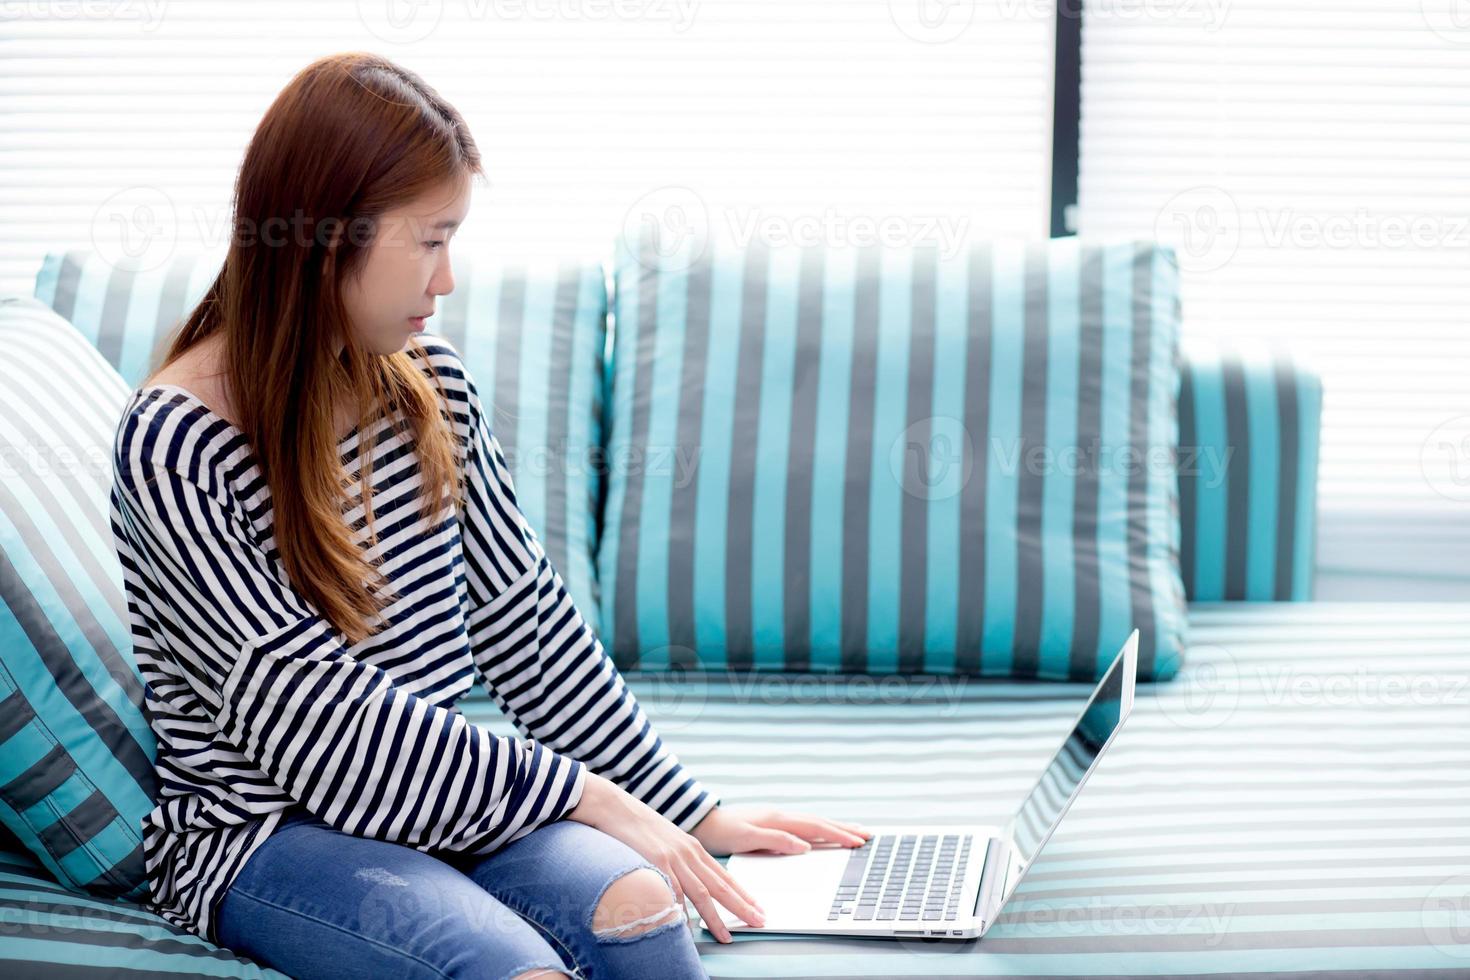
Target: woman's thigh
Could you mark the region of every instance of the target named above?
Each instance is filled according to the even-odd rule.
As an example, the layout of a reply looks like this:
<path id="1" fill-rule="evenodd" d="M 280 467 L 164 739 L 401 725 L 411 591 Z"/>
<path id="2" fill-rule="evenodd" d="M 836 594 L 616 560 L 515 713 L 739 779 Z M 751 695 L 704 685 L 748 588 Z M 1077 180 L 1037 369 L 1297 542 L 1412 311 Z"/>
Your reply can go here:
<path id="1" fill-rule="evenodd" d="M 449 855 L 445 858 L 489 894 L 539 927 L 541 933 L 563 951 L 564 959 L 589 979 L 656 976 L 667 978 L 708 977 L 701 964 L 684 908 L 676 905 L 672 890 L 646 908 L 615 901 L 617 927 L 594 929 L 594 917 L 605 892 L 620 878 L 642 867 L 654 871 L 667 883 L 667 877 L 624 842 L 578 821 L 562 820 L 544 825 L 488 855 Z"/>
<path id="2" fill-rule="evenodd" d="M 297 978 L 364 976 L 428 978 L 512 978 L 541 969 L 572 973 L 560 954 L 534 926 L 458 870 L 436 857 L 406 846 L 344 834 L 303 811 L 281 826 L 251 856 L 219 905 L 217 929 L 222 944 Z"/>

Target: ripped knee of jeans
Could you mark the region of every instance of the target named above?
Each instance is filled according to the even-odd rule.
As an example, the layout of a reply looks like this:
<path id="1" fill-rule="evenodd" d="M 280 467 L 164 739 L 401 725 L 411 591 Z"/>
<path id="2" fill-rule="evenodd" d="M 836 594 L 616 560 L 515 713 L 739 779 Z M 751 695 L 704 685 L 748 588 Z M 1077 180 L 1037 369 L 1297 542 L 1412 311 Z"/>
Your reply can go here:
<path id="1" fill-rule="evenodd" d="M 593 936 L 599 943 L 629 942 L 668 931 L 683 925 L 688 920 L 683 904 L 675 899 L 667 887 L 668 877 L 658 872 L 665 882 L 664 903 L 656 908 L 650 908 L 652 903 L 645 901 L 641 903 L 625 901 L 625 904 L 647 912 L 628 921 L 605 927 L 592 929 Z M 604 886 L 598 900 L 589 914 L 589 929 L 610 888 L 633 871 L 625 871 L 613 876 Z M 649 865 L 642 865 L 650 870 L 659 871 Z"/>

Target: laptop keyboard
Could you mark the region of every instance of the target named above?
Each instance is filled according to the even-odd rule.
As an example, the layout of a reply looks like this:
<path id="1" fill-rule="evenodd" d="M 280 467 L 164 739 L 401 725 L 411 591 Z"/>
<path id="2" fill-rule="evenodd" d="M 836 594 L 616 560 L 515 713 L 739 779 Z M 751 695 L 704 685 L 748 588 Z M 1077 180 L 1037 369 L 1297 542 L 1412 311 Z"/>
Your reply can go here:
<path id="1" fill-rule="evenodd" d="M 919 921 L 941 921 L 957 919 L 964 870 L 967 866 L 973 835 L 879 835 L 853 849 L 829 913 L 829 919 Z"/>

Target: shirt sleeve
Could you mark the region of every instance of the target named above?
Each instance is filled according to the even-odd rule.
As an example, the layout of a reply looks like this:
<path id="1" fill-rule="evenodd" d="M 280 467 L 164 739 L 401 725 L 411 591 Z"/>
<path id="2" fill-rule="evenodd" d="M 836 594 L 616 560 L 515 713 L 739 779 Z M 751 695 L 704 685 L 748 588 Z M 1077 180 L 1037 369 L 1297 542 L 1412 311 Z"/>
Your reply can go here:
<path id="1" fill-rule="evenodd" d="M 497 736 L 456 712 L 405 692 L 381 669 L 353 658 L 341 634 L 289 586 L 277 562 L 254 540 L 244 510 L 208 471 L 188 463 L 181 469 L 145 458 L 131 459 L 121 449 L 114 460 L 119 511 L 130 548 L 156 581 L 158 614 L 169 619 L 167 632 L 178 639 L 162 650 L 224 737 L 282 789 L 320 819 L 351 835 L 394 841 L 421 849 L 487 853 L 570 811 L 581 798 L 586 772 L 580 763 L 537 743 Z"/>
<path id="2" fill-rule="evenodd" d="M 471 441 L 466 454 L 467 504 L 462 532 L 470 608 L 467 620 L 475 663 L 493 699 L 521 732 L 560 752 L 575 757 L 688 832 L 721 802 L 684 770 L 677 758 L 662 742 L 595 633 L 584 620 L 519 507 L 502 449 L 485 419 L 473 380 L 466 376 Z"/>

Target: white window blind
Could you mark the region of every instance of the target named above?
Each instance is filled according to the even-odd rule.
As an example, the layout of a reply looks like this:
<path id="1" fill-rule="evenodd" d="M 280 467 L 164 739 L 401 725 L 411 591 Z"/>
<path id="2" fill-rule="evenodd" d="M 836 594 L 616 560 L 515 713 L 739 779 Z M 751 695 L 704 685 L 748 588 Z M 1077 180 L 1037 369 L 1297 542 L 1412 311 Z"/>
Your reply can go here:
<path id="1" fill-rule="evenodd" d="M 1187 335 L 1283 346 L 1312 364 L 1325 379 L 1324 426 L 1320 472 L 1321 564 L 1326 575 L 1355 573 L 1441 578 L 1470 577 L 1470 182 L 1470 6 L 1453 0 L 1251 0 L 1136 4 L 1090 0 L 1083 20 L 1081 161 L 1077 224 L 1080 235 L 1155 234 L 1180 248 Z"/>
<path id="2" fill-rule="evenodd" d="M 709 232 L 852 242 L 880 233 L 915 242 L 952 234 L 1045 237 L 1048 211 L 1053 7 L 1000 0 L 933 9 L 915 0 L 618 0 L 256 0 L 244 2 L 130 0 L 41 3 L 0 1 L 0 290 L 28 292 L 42 254 L 58 247 L 94 245 L 151 265 L 172 249 L 227 243 L 232 180 L 249 137 L 271 100 L 295 72 L 320 55 L 353 49 L 377 51 L 420 73 L 463 112 L 485 158 L 489 187 L 478 190 L 459 242 L 491 245 L 514 255 L 571 251 L 604 255 L 625 226 L 644 220 L 707 222 Z"/>

